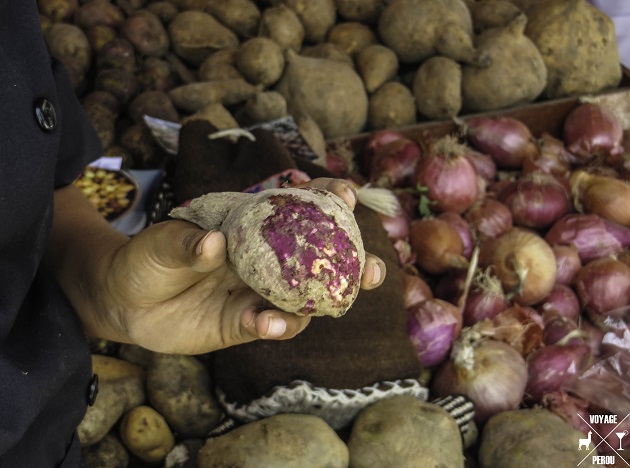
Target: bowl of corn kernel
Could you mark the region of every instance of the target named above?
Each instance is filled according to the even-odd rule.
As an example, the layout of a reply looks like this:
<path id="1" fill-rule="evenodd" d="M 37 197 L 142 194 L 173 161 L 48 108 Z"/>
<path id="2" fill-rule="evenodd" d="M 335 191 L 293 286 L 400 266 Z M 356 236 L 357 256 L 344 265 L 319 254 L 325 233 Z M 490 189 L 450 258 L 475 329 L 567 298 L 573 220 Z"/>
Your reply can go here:
<path id="1" fill-rule="evenodd" d="M 123 170 L 114 170 L 87 166 L 73 184 L 78 187 L 92 205 L 110 222 L 118 219 L 133 210 L 138 202 L 140 194 L 139 184 L 131 174 Z"/>

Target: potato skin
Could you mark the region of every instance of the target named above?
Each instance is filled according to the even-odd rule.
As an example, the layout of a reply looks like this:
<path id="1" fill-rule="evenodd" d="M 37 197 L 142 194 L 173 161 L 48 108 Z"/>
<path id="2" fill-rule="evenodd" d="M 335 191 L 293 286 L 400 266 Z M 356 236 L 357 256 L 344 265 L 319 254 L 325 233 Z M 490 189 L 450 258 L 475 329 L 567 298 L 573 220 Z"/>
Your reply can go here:
<path id="1" fill-rule="evenodd" d="M 199 468 L 237 467 L 242 468 L 270 468 L 274 467 L 293 468 L 344 468 L 348 466 L 348 449 L 333 429 L 318 417 L 298 414 L 279 414 L 239 427 L 220 437 L 209 439 L 199 452 L 198 463 Z"/>
<path id="2" fill-rule="evenodd" d="M 435 56 L 428 59 L 420 65 L 415 75 L 413 83 L 413 93 L 418 110 L 425 118 L 437 120 L 452 118 L 460 113 L 462 106 L 462 73 L 461 66 L 453 60 L 446 57 Z"/>
<path id="3" fill-rule="evenodd" d="M 148 398 L 151 404 L 164 418 L 172 430 L 182 437 L 203 437 L 217 425 L 222 415 L 222 411 L 212 393 L 212 387 L 209 373 L 205 366 L 196 358 L 191 356 L 164 354 L 155 354 L 152 359 L 147 369 L 147 377 L 146 382 Z"/>
<path id="4" fill-rule="evenodd" d="M 119 429 L 120 436 L 124 444 L 130 452 L 143 461 L 152 464 L 161 462 L 172 448 L 175 444 L 174 436 L 163 417 L 150 406 L 142 405 L 134 408 L 125 414 L 120 422 Z"/>
<path id="5" fill-rule="evenodd" d="M 398 82 L 392 81 L 384 84 L 371 95 L 369 99 L 368 125 L 371 130 L 376 130 L 390 128 L 395 128 L 413 124 L 416 120 L 416 106 L 414 98 L 410 90 L 404 85 Z"/>
<path id="6" fill-rule="evenodd" d="M 420 459 L 422 467 L 464 467 L 464 462 L 462 441 L 459 429 L 453 417 L 445 410 L 437 405 L 425 402 L 414 397 L 404 395 L 379 401 L 363 409 L 355 419 L 348 442 L 350 454 L 350 466 L 354 468 L 379 468 L 384 466 L 407 467 L 417 466 Z"/>
<path id="7" fill-rule="evenodd" d="M 289 48 L 298 52 L 301 49 L 305 34 L 304 27 L 295 12 L 284 4 L 280 4 L 265 9 L 262 13 L 258 34 L 261 37 L 268 37 L 274 40 L 283 50 Z"/>
<path id="8" fill-rule="evenodd" d="M 284 56 L 281 48 L 276 42 L 271 39 L 262 37 L 257 37 L 248 40 L 241 44 L 235 56 L 235 64 L 237 69 L 246 80 L 253 84 L 258 84 L 266 88 L 270 87 L 278 81 L 283 72 L 285 64 Z"/>
<path id="9" fill-rule="evenodd" d="M 356 55 L 356 67 L 363 80 L 367 92 L 372 93 L 385 83 L 395 78 L 398 71 L 399 65 L 398 59 L 395 53 L 389 48 L 380 44 L 373 44 L 367 46 Z"/>

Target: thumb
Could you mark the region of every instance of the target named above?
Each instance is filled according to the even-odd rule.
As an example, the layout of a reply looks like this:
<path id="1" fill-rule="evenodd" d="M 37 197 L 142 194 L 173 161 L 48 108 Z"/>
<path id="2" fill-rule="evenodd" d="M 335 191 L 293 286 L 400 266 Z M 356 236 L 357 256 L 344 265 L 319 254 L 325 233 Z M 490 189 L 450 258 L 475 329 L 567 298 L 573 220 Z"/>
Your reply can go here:
<path id="1" fill-rule="evenodd" d="M 186 221 L 172 220 L 152 226 L 163 231 L 152 237 L 155 243 L 153 250 L 158 257 L 158 262 L 169 268 L 189 267 L 195 271 L 204 273 L 213 271 L 225 264 L 227 243 L 224 235 L 218 231 L 206 231 L 191 223 Z"/>

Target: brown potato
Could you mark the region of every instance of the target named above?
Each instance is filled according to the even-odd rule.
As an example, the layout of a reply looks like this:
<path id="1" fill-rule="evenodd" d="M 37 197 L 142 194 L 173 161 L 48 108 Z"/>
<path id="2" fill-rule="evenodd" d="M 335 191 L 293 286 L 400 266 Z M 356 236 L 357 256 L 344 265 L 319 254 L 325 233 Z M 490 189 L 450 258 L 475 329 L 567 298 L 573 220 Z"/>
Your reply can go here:
<path id="1" fill-rule="evenodd" d="M 453 60 L 446 57 L 435 56 L 424 61 L 417 70 L 414 80 L 412 89 L 418 111 L 425 117 L 432 120 L 439 120 L 453 118 L 460 113 L 462 106 L 462 73 L 461 66 Z"/>
<path id="2" fill-rule="evenodd" d="M 127 468 L 129 461 L 129 455 L 125 447 L 115 434 L 110 433 L 97 443 L 93 445 L 83 448 L 82 455 L 87 468 Z"/>
<path id="3" fill-rule="evenodd" d="M 398 82 L 388 82 L 383 85 L 372 94 L 369 99 L 368 121 L 368 125 L 371 130 L 376 130 L 390 128 L 395 128 L 413 124 L 416 120 L 416 106 L 414 98 L 410 90 L 404 85 Z"/>
<path id="4" fill-rule="evenodd" d="M 335 0 L 339 16 L 340 16 L 347 21 L 357 21 L 366 24 L 371 24 L 375 23 L 386 3 L 386 0 Z"/>
<path id="5" fill-rule="evenodd" d="M 148 10 L 141 9 L 136 11 L 125 20 L 120 29 L 121 35 L 131 42 L 136 50 L 141 54 L 145 56 L 164 57 L 170 48 L 170 37 L 160 19 L 153 13 Z"/>
<path id="6" fill-rule="evenodd" d="M 533 101 L 543 92 L 547 83 L 547 69 L 538 49 L 530 39 L 523 34 L 527 19 L 524 15 L 520 15 L 505 28 L 494 28 L 481 33 L 477 38 L 477 47 L 492 56 L 492 64 L 484 68 L 468 65 L 462 67 L 462 95 L 463 109 L 474 112 L 501 109 Z"/>
<path id="7" fill-rule="evenodd" d="M 137 95 L 130 103 L 128 107 L 128 114 L 132 121 L 139 123 L 144 122 L 144 115 L 168 121 L 175 122 L 179 121 L 179 115 L 168 94 L 162 91 L 150 90 L 152 91 L 145 91 Z"/>
<path id="8" fill-rule="evenodd" d="M 168 27 L 173 50 L 181 59 L 190 64 L 198 66 L 211 54 L 221 49 L 239 46 L 238 36 L 232 31 L 224 26 L 211 15 L 201 11 L 189 10 L 180 12 L 171 22 Z"/>
<path id="9" fill-rule="evenodd" d="M 108 355 L 92 354 L 92 371 L 97 374 L 101 383 L 127 377 L 133 377 L 133 376 L 144 379 L 145 373 L 143 369 L 136 364 Z"/>
<path id="10" fill-rule="evenodd" d="M 297 15 L 304 27 L 305 33 L 305 41 L 312 43 L 319 43 L 324 41 L 329 31 L 336 22 L 336 6 L 334 0 L 283 0 L 283 3 L 293 10 Z"/>
<path id="11" fill-rule="evenodd" d="M 146 5 L 145 9 L 155 14 L 160 20 L 164 25 L 168 25 L 177 15 L 179 12 L 179 10 L 175 4 L 169 1 L 164 0 L 162 1 L 153 1 Z"/>
<path id="12" fill-rule="evenodd" d="M 207 105 L 218 102 L 224 105 L 230 105 L 239 103 L 244 101 L 255 94 L 257 90 L 255 86 L 241 79 L 228 79 L 194 83 L 177 87 L 173 89 L 168 93 L 176 107 L 182 111 L 191 112 L 195 112 Z"/>
<path id="13" fill-rule="evenodd" d="M 256 94 L 248 99 L 242 107 L 241 107 L 238 120 L 247 126 L 259 123 L 267 122 L 287 116 L 288 112 L 286 100 L 281 94 L 275 91 L 263 91 Z"/>
<path id="14" fill-rule="evenodd" d="M 178 84 L 178 79 L 170 63 L 163 59 L 156 57 L 148 57 L 143 60 L 140 70 L 136 73 L 142 89 L 145 91 L 153 90 L 167 92 Z"/>
<path id="15" fill-rule="evenodd" d="M 78 0 L 37 0 L 37 5 L 40 13 L 48 18 L 55 23 L 64 22 L 71 19 L 78 8 Z"/>
<path id="16" fill-rule="evenodd" d="M 121 104 L 126 104 L 140 91 L 140 84 L 137 76 L 132 72 L 122 69 L 113 68 L 101 71 L 97 74 L 94 85 L 95 89 L 108 92 L 116 97 Z"/>
<path id="17" fill-rule="evenodd" d="M 337 45 L 339 48 L 350 56 L 353 57 L 360 52 L 366 47 L 377 43 L 378 39 L 372 29 L 362 23 L 354 22 L 341 22 L 332 27 L 329 32 L 327 38 L 327 42 Z"/>
<path id="18" fill-rule="evenodd" d="M 166 354 L 155 354 L 147 369 L 147 377 L 146 381 L 148 398 L 154 409 L 162 415 L 170 427 L 181 436 L 189 438 L 203 437 L 212 429 L 217 426 L 223 414 L 217 401 L 212 392 L 212 387 L 208 369 L 195 356 L 189 356 Z"/>
<path id="19" fill-rule="evenodd" d="M 127 39 L 119 37 L 109 42 L 102 47 L 97 55 L 96 62 L 96 67 L 98 72 L 109 69 L 121 69 L 131 73 L 135 72 L 136 68 L 136 56 L 134 47 Z"/>
<path id="20" fill-rule="evenodd" d="M 271 39 L 262 37 L 256 37 L 243 42 L 236 52 L 235 61 L 235 66 L 243 77 L 252 84 L 260 85 L 265 88 L 269 87 L 276 83 L 282 74 L 284 69 L 285 63 L 284 56 L 281 48 L 276 42 Z"/>
<path id="21" fill-rule="evenodd" d="M 225 106 L 220 103 L 212 103 L 205 106 L 195 113 L 181 119 L 180 123 L 183 125 L 192 120 L 204 120 L 209 122 L 219 130 L 225 130 L 239 127 L 239 123 L 229 110 Z"/>
<path id="22" fill-rule="evenodd" d="M 363 80 L 366 89 L 368 93 L 372 93 L 385 83 L 391 80 L 397 75 L 399 64 L 396 54 L 389 48 L 380 44 L 374 44 L 366 47 L 356 56 L 356 67 Z"/>
<path id="23" fill-rule="evenodd" d="M 301 49 L 305 34 L 304 26 L 302 24 L 296 13 L 285 5 L 282 4 L 263 9 L 259 28 L 258 35 L 262 37 L 268 37 L 274 40 L 283 50 L 289 48 L 298 51 Z"/>
<path id="24" fill-rule="evenodd" d="M 354 69 L 353 59 L 336 45 L 328 42 L 325 42 L 312 46 L 305 47 L 299 54 L 304 57 L 318 58 L 332 60 L 347 64 Z"/>
<path id="25" fill-rule="evenodd" d="M 255 36 L 261 17 L 261 12 L 255 2 L 248 0 L 207 0 L 205 6 L 205 11 L 211 14 L 224 25 L 241 37 L 248 38 Z"/>
<path id="26" fill-rule="evenodd" d="M 116 29 L 124 23 L 125 16 L 121 9 L 116 5 L 108 0 L 91 0 L 81 5 L 74 15 L 73 20 L 75 24 L 83 29 L 87 29 L 96 26 L 105 26 Z"/>
<path id="27" fill-rule="evenodd" d="M 72 24 L 66 23 L 54 23 L 46 31 L 44 36 L 52 56 L 68 68 L 72 68 L 84 74 L 89 68 L 92 60 L 92 50 L 86 35 L 82 29 Z"/>
<path id="28" fill-rule="evenodd" d="M 521 9 L 508 0 L 495 0 L 487 1 L 467 0 L 467 2 L 471 15 L 475 32 L 479 33 L 488 29 L 505 26 L 521 13 L 523 13 Z"/>
<path id="29" fill-rule="evenodd" d="M 150 406 L 141 405 L 132 409 L 125 414 L 120 422 L 119 431 L 122 441 L 129 451 L 141 460 L 148 463 L 153 464 L 163 461 L 166 456 L 175 444 L 175 439 L 168 425 L 162 416 Z"/>

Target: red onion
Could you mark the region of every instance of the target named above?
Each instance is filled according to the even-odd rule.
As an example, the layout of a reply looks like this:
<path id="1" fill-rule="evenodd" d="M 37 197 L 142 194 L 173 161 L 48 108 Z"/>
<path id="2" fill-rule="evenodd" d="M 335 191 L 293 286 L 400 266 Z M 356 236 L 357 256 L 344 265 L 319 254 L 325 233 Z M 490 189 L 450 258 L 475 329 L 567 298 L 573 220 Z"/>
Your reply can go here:
<path id="1" fill-rule="evenodd" d="M 613 257 L 604 257 L 587 262 L 578 272 L 575 279 L 575 288 L 582 307 L 596 324 L 606 316 L 623 307 L 630 305 L 630 267 Z"/>
<path id="2" fill-rule="evenodd" d="M 402 239 L 407 239 L 409 235 L 409 226 L 411 219 L 407 213 L 401 209 L 398 214 L 391 216 L 381 213 L 377 213 L 386 232 L 390 240 L 394 241 Z"/>
<path id="3" fill-rule="evenodd" d="M 555 177 L 541 172 L 533 172 L 508 184 L 502 191 L 497 194 L 497 199 L 505 204 L 510 210 L 515 225 L 533 228 L 543 228 L 552 224 L 561 217 L 567 214 L 573 207 L 568 193 Z"/>
<path id="4" fill-rule="evenodd" d="M 424 271 L 431 274 L 441 274 L 451 269 L 464 268 L 468 267 L 468 261 L 463 255 L 464 246 L 458 233 L 448 222 L 435 218 L 423 218 L 412 221 L 410 227 L 410 243 L 415 254 L 418 266 Z"/>
<path id="5" fill-rule="evenodd" d="M 503 311 L 491 320 L 486 320 L 478 322 L 472 327 L 477 329 L 485 336 L 507 343 L 515 349 L 524 357 L 528 356 L 532 351 L 542 346 L 542 337 L 544 324 L 542 318 L 533 308 L 516 304 Z"/>
<path id="6" fill-rule="evenodd" d="M 541 400 L 541 405 L 553 413 L 559 416 L 577 430 L 586 435 L 591 430 L 587 422 L 589 422 L 589 402 L 581 398 L 576 397 L 564 391 L 554 391 L 544 395 Z"/>
<path id="7" fill-rule="evenodd" d="M 554 223 L 544 237 L 550 245 L 572 245 L 577 248 L 581 261 L 584 263 L 597 258 L 617 253 L 630 246 L 630 229 L 608 221 L 594 214 L 568 214 Z"/>
<path id="8" fill-rule="evenodd" d="M 468 209 L 480 196 L 476 170 L 465 156 L 467 149 L 464 145 L 459 144 L 453 137 L 445 136 L 432 144 L 417 165 L 413 180 L 414 186 L 424 187 L 427 191 L 426 195 L 432 203 L 431 210 L 438 212 L 450 211 L 461 213 Z"/>
<path id="9" fill-rule="evenodd" d="M 524 160 L 522 170 L 523 174 L 528 174 L 532 172 L 541 171 L 557 177 L 565 177 L 569 175 L 570 169 L 570 160 L 571 156 L 566 149 L 563 142 L 547 133 L 543 133 L 537 141 L 539 149 L 539 154 Z"/>
<path id="10" fill-rule="evenodd" d="M 361 169 L 365 174 L 369 174 L 370 169 L 372 165 L 372 159 L 376 150 L 380 147 L 384 145 L 404 137 L 402 133 L 389 129 L 385 129 L 372 133 L 369 137 L 362 151 L 360 160 L 361 164 Z"/>
<path id="11" fill-rule="evenodd" d="M 439 366 L 432 379 L 431 394 L 437 397 L 453 394 L 464 394 L 472 400 L 475 406 L 475 422 L 482 424 L 495 414 L 504 411 L 518 408 L 523 397 L 527 378 L 526 360 L 513 348 L 504 342 L 481 338 L 476 332 L 465 328 L 460 338 L 454 342 L 450 359 Z"/>
<path id="12" fill-rule="evenodd" d="M 552 311 L 573 321 L 577 320 L 579 316 L 581 308 L 577 295 L 571 287 L 560 283 L 556 283 L 550 292 L 540 303 L 536 304 L 536 308 L 541 315 Z"/>
<path id="13" fill-rule="evenodd" d="M 433 294 L 431 289 L 427 282 L 419 276 L 414 274 L 404 272 L 402 273 L 403 285 L 403 294 L 404 304 L 407 309 L 409 309 L 414 306 L 429 299 L 433 298 Z"/>
<path id="14" fill-rule="evenodd" d="M 460 311 L 456 306 L 440 299 L 432 298 L 410 307 L 408 315 L 408 335 L 416 350 L 421 365 L 426 368 L 433 367 L 444 361 L 448 356 L 453 342 L 458 336 L 462 326 Z"/>
<path id="15" fill-rule="evenodd" d="M 512 305 L 505 296 L 502 289 L 500 281 L 488 271 L 483 271 L 475 276 L 466 300 L 464 305 L 463 314 L 464 325 L 470 326 L 484 319 L 492 319 Z"/>
<path id="16" fill-rule="evenodd" d="M 478 175 L 487 181 L 490 182 L 495 179 L 497 171 L 496 164 L 490 155 L 470 149 L 465 154 L 465 156 L 472 164 Z"/>
<path id="17" fill-rule="evenodd" d="M 556 391 L 568 390 L 590 363 L 590 348 L 584 343 L 577 344 L 555 344 L 545 346 L 531 353 L 527 358 L 528 377 L 526 393 L 530 401 L 539 402 L 545 394 Z"/>
<path id="18" fill-rule="evenodd" d="M 389 188 L 408 186 L 415 171 L 416 166 L 422 155 L 420 146 L 409 138 L 403 137 L 382 145 L 376 148 L 372 157 L 370 169 L 370 181 L 373 186 Z"/>
<path id="19" fill-rule="evenodd" d="M 519 120 L 511 117 L 476 117 L 466 122 L 467 129 L 466 134 L 471 145 L 478 150 L 491 156 L 499 168 L 509 168 L 514 169 L 521 168 L 524 160 L 528 158 L 532 159 L 538 156 L 538 148 L 531 132 L 527 126 Z"/>
<path id="20" fill-rule="evenodd" d="M 519 228 L 514 228 L 496 239 L 486 239 L 481 245 L 479 261 L 480 266 L 485 268 L 491 267 L 494 275 L 499 279 L 508 298 L 522 305 L 530 305 L 539 302 L 549 294 L 555 284 L 556 272 L 556 264 L 554 255 L 549 244 L 536 233 Z"/>
<path id="21" fill-rule="evenodd" d="M 583 335 L 585 341 L 589 346 L 591 350 L 591 354 L 596 357 L 600 355 L 602 347 L 602 343 L 604 335 L 604 331 L 583 317 L 579 325 L 579 328 Z"/>
<path id="22" fill-rule="evenodd" d="M 470 209 L 465 212 L 463 216 L 482 237 L 491 238 L 496 238 L 507 232 L 513 225 L 513 220 L 512 215 L 508 207 L 500 201 L 486 197 L 476 202 Z"/>
<path id="23" fill-rule="evenodd" d="M 462 254 L 466 259 L 470 260 L 471 255 L 474 248 L 474 241 L 470 226 L 462 217 L 462 216 L 456 213 L 448 211 L 439 214 L 437 218 L 447 222 L 456 230 L 462 240 L 463 248 Z"/>
<path id="24" fill-rule="evenodd" d="M 545 345 L 551 345 L 556 344 L 562 341 L 564 343 L 578 343 L 583 342 L 578 333 L 576 333 L 578 329 L 577 323 L 571 319 L 553 312 L 552 314 L 547 314 L 543 332 L 542 340 Z"/>
<path id="25" fill-rule="evenodd" d="M 556 282 L 560 284 L 571 285 L 578 271 L 582 265 L 577 248 L 573 245 L 556 245 L 551 246 L 556 260 L 557 270 Z"/>
<path id="26" fill-rule="evenodd" d="M 334 177 L 339 178 L 345 178 L 351 171 L 353 165 L 353 161 L 347 157 L 344 151 L 327 151 L 325 160 L 326 168 Z"/>
<path id="27" fill-rule="evenodd" d="M 579 162 L 585 162 L 598 155 L 617 154 L 623 152 L 622 140 L 623 136 L 623 130 L 618 120 L 600 105 L 593 103 L 584 103 L 572 110 L 566 118 L 563 127 L 563 138 L 568 151 L 576 157 Z"/>

